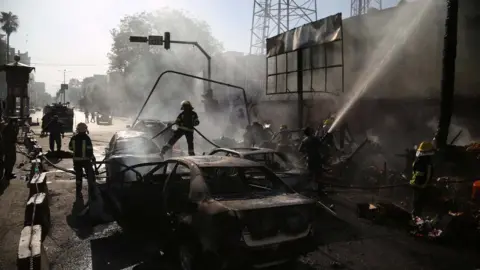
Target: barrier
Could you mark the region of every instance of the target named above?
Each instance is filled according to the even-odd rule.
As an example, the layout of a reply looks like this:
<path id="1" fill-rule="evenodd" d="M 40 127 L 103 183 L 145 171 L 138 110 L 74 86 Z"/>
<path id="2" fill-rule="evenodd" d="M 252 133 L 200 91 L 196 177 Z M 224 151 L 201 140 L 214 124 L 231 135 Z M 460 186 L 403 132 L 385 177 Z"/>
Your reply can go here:
<path id="1" fill-rule="evenodd" d="M 19 243 L 17 258 L 17 270 L 45 270 L 50 268 L 49 261 L 43 243 L 50 229 L 51 223 L 48 194 L 47 177 L 46 173 L 44 173 L 41 159 L 39 158 L 42 152 L 42 148 L 38 144 L 37 140 L 34 137 L 32 132 L 25 132 L 24 144 L 29 153 L 33 153 L 30 161 L 31 165 L 27 186 L 29 189 L 29 193 L 26 205 L 24 221 L 24 227 L 21 233 Z"/>

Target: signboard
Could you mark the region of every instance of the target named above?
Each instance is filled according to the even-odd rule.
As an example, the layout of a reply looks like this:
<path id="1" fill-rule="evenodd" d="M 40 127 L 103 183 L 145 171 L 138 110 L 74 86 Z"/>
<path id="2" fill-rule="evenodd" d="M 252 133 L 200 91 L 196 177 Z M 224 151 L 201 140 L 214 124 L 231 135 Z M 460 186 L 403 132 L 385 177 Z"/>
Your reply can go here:
<path id="1" fill-rule="evenodd" d="M 68 84 L 61 84 L 61 90 L 68 90 Z"/>
<path id="2" fill-rule="evenodd" d="M 343 91 L 343 32 L 342 13 L 333 15 L 288 31 L 268 39 L 267 40 L 267 72 L 266 95 L 295 93 L 299 92 L 299 86 L 302 92 L 318 93 L 325 92 L 337 94 Z"/>
<path id="3" fill-rule="evenodd" d="M 148 36 L 148 44 L 151 45 L 163 45 L 163 36 Z"/>

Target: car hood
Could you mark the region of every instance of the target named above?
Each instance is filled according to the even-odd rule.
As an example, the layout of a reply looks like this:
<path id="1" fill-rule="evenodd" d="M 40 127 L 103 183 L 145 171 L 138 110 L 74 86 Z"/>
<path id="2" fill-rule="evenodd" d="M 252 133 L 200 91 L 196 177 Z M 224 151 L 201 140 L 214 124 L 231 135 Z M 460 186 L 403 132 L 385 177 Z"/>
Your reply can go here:
<path id="1" fill-rule="evenodd" d="M 315 203 L 315 201 L 300 194 L 296 193 L 292 194 L 285 194 L 274 196 L 260 198 L 250 199 L 224 200 L 216 201 L 223 206 L 228 210 L 240 211 L 245 210 L 250 210 L 268 208 L 280 207 L 300 205 L 311 204 Z"/>

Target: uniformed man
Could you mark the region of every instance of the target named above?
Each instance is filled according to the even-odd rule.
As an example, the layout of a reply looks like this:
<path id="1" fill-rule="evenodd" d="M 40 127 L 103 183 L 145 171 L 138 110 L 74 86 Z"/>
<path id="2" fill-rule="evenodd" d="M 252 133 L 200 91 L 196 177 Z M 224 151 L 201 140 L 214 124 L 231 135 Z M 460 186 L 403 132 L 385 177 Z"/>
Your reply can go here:
<path id="1" fill-rule="evenodd" d="M 291 152 L 291 134 L 289 133 L 287 125 L 282 125 L 279 132 L 278 137 L 276 151 L 281 152 L 287 154 Z"/>
<path id="2" fill-rule="evenodd" d="M 73 163 L 74 169 L 76 176 L 76 194 L 78 198 L 82 196 L 82 181 L 83 171 L 84 169 L 87 176 L 87 178 L 89 189 L 89 194 L 93 195 L 95 192 L 91 192 L 95 183 L 95 179 L 92 161 L 95 161 L 92 142 L 90 138 L 87 134 L 88 128 L 85 123 L 79 123 L 76 129 L 76 133 L 71 139 L 69 143 L 69 148 L 73 153 Z"/>
<path id="3" fill-rule="evenodd" d="M 56 146 L 57 151 L 60 151 L 61 149 L 62 142 L 62 138 L 64 138 L 64 134 L 63 125 L 59 120 L 58 115 L 54 115 L 52 120 L 45 126 L 43 131 L 41 132 L 45 132 L 45 131 L 49 133 L 49 146 L 51 153 L 52 151 L 53 153 L 55 144 L 56 144 L 57 148 Z"/>
<path id="4" fill-rule="evenodd" d="M 182 101 L 181 106 L 182 111 L 177 117 L 175 124 L 177 125 L 177 129 L 169 140 L 166 145 L 163 146 L 161 153 L 163 155 L 170 149 L 171 149 L 176 142 L 183 136 L 186 138 L 188 147 L 188 153 L 191 157 L 195 155 L 193 138 L 194 132 L 194 127 L 199 125 L 200 122 L 197 114 L 189 101 Z"/>
<path id="5" fill-rule="evenodd" d="M 85 122 L 88 123 L 89 123 L 89 112 L 87 108 L 84 109 L 85 118 Z"/>
<path id="6" fill-rule="evenodd" d="M 5 122 L 0 117 L 0 183 L 3 178 L 4 174 L 4 154 L 3 137 L 3 130 L 5 127 Z"/>
<path id="7" fill-rule="evenodd" d="M 420 216 L 425 205 L 428 201 L 428 185 L 433 176 L 433 158 L 435 151 L 432 142 L 422 142 L 419 146 L 416 153 L 416 157 L 414 162 L 412 166 L 412 177 L 410 181 L 410 185 L 412 186 L 414 192 L 413 201 L 413 207 L 412 216 L 415 217 Z"/>
<path id="8" fill-rule="evenodd" d="M 5 175 L 4 175 L 6 179 L 13 179 L 17 176 L 12 172 L 16 162 L 16 147 L 18 131 L 19 131 L 18 126 L 17 119 L 11 118 L 8 123 L 3 130 L 2 134 L 3 140 L 4 157 Z"/>
<path id="9" fill-rule="evenodd" d="M 313 186 L 320 180 L 321 175 L 323 171 L 322 162 L 322 156 L 320 150 L 322 146 L 320 139 L 314 135 L 314 130 L 310 127 L 305 127 L 304 132 L 305 137 L 302 141 L 299 147 L 299 152 L 305 154 L 307 161 L 307 165 L 310 175 Z M 318 194 L 320 195 L 324 194 L 321 188 L 317 188 Z"/>

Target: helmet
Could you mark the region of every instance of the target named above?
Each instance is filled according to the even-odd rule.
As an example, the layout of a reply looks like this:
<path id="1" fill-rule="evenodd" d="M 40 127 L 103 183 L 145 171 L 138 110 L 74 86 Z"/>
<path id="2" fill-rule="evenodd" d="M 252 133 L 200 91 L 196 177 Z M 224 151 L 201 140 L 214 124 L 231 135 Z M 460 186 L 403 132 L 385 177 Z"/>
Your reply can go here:
<path id="1" fill-rule="evenodd" d="M 76 130 L 77 128 L 77 132 L 82 133 L 87 132 L 88 130 L 88 126 L 84 123 L 82 122 L 78 124 Z"/>
<path id="2" fill-rule="evenodd" d="M 280 131 L 287 130 L 288 129 L 287 125 L 281 125 L 280 127 Z"/>
<path id="3" fill-rule="evenodd" d="M 192 107 L 192 106 L 190 102 L 186 100 L 185 100 L 181 102 L 181 110 L 183 110 L 187 107 L 193 108 Z"/>
<path id="4" fill-rule="evenodd" d="M 422 142 L 417 149 L 416 155 L 417 157 L 422 156 L 430 156 L 434 154 L 435 152 L 435 150 L 433 144 L 430 142 Z"/>

